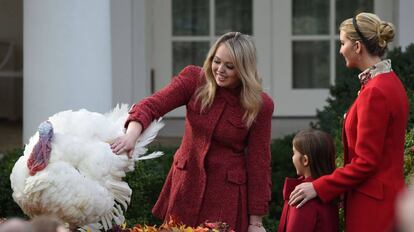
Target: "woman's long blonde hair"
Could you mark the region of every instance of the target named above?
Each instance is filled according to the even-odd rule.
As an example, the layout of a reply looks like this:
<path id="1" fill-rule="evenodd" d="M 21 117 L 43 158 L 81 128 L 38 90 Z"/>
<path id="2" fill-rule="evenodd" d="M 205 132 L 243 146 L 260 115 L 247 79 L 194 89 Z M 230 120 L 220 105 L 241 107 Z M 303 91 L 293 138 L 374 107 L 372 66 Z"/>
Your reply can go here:
<path id="1" fill-rule="evenodd" d="M 201 104 L 201 110 L 209 107 L 212 105 L 217 89 L 217 85 L 212 70 L 212 62 L 218 47 L 222 44 L 226 46 L 234 63 L 237 74 L 242 84 L 242 87 L 240 95 L 240 102 L 245 111 L 243 118 L 248 128 L 252 125 L 262 106 L 262 99 L 261 95 L 263 90 L 261 84 L 261 79 L 258 74 L 257 67 L 256 49 L 250 36 L 237 32 L 228 32 L 219 38 L 210 49 L 204 62 L 203 68 L 205 75 L 205 83 L 201 85 L 197 92 L 197 100 L 200 100 Z"/>

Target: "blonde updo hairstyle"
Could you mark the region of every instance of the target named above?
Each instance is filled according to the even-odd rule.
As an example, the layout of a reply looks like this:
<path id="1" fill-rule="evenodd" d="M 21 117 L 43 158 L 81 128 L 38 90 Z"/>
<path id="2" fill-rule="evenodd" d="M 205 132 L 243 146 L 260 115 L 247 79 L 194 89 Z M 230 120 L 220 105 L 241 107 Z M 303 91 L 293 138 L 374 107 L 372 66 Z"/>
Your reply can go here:
<path id="1" fill-rule="evenodd" d="M 220 45 L 225 45 L 229 52 L 232 60 L 234 64 L 237 75 L 241 82 L 240 102 L 245 112 L 243 118 L 247 127 L 251 126 L 259 112 L 262 104 L 262 92 L 261 79 L 258 74 L 257 67 L 256 48 L 250 36 L 237 32 L 228 32 L 219 38 L 210 49 L 204 62 L 203 67 L 205 75 L 205 83 L 198 89 L 197 98 L 201 103 L 201 110 L 210 107 L 213 102 L 218 87 L 215 80 L 212 69 L 212 63 L 217 50 Z"/>
<path id="2" fill-rule="evenodd" d="M 347 38 L 354 42 L 361 41 L 365 46 L 369 54 L 378 56 L 382 57 L 386 51 L 388 43 L 392 41 L 394 37 L 395 33 L 395 29 L 393 24 L 389 22 L 383 21 L 376 15 L 371 13 L 362 12 L 355 16 L 355 22 L 353 22 L 354 18 L 350 18 L 343 21 L 340 25 L 339 30 L 346 32 Z M 357 30 L 359 30 L 363 37 L 361 37 Z M 354 23 L 357 23 L 356 27 L 355 28 Z"/>

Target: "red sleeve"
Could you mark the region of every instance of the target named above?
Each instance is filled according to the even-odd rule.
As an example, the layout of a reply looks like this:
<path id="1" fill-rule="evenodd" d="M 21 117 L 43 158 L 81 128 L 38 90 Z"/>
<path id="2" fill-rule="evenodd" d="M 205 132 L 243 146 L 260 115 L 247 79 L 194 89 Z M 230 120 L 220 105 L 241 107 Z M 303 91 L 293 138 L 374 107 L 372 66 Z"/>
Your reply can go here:
<path id="1" fill-rule="evenodd" d="M 169 84 L 157 92 L 150 96 L 145 98 L 132 106 L 124 126 L 127 127 L 130 121 L 139 121 L 143 127 L 144 131 L 152 121 L 161 117 L 172 110 L 187 103 L 196 90 L 197 86 L 201 81 L 202 68 L 195 66 L 187 66 L 175 77 L 172 80 Z"/>
<path id="2" fill-rule="evenodd" d="M 248 199 L 248 211 L 250 215 L 264 215 L 268 213 L 268 206 L 271 199 L 271 157 L 270 150 L 271 128 L 271 124 L 274 107 L 273 102 L 269 96 L 263 93 L 263 103 L 262 108 L 257 117 L 250 130 L 249 135 L 247 149 L 247 167 L 248 181 L 247 185 Z"/>
<path id="3" fill-rule="evenodd" d="M 368 88 L 361 92 L 358 98 L 357 111 L 357 136 L 355 146 L 355 154 L 351 162 L 344 167 L 336 169 L 332 174 L 321 177 L 313 182 L 314 187 L 318 195 L 323 201 L 327 202 L 337 197 L 349 189 L 353 189 L 369 178 L 375 173 L 381 158 L 389 119 L 389 110 L 387 104 L 386 98 L 380 90 L 376 88 Z"/>

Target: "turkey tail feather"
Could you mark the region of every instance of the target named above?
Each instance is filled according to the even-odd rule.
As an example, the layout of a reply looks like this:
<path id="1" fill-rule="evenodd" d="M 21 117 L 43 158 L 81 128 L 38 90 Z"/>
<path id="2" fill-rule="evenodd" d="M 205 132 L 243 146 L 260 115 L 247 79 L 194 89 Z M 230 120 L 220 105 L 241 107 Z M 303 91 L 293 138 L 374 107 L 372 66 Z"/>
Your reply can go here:
<path id="1" fill-rule="evenodd" d="M 164 155 L 164 153 L 160 151 L 156 151 L 158 152 L 154 152 L 147 155 L 142 155 L 139 157 L 135 158 L 135 160 L 144 160 L 157 158 L 163 155 Z"/>
<path id="2" fill-rule="evenodd" d="M 139 157 L 144 154 L 146 151 L 145 145 L 146 146 L 154 140 L 160 130 L 163 128 L 164 124 L 165 123 L 161 122 L 162 118 L 157 119 L 159 120 L 154 120 L 148 127 L 140 136 L 135 147 L 133 156 L 135 160 L 141 159 Z M 158 156 L 154 156 L 153 158 L 159 157 L 160 155 L 158 152 Z"/>
<path id="3" fill-rule="evenodd" d="M 164 123 L 160 121 L 163 119 L 161 118 L 157 119 L 159 120 L 154 120 L 148 127 L 140 136 L 138 139 L 138 144 L 137 142 L 136 147 L 144 147 L 146 146 L 154 140 L 160 130 L 164 127 Z"/>

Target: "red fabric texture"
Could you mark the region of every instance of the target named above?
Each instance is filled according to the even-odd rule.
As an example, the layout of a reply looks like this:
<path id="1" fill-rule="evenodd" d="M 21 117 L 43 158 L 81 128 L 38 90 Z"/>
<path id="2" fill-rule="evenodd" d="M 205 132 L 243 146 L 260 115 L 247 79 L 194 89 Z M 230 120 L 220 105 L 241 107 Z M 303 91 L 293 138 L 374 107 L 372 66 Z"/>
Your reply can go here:
<path id="1" fill-rule="evenodd" d="M 290 178 L 286 178 L 284 184 L 283 193 L 284 205 L 278 228 L 278 232 L 339 232 L 339 216 L 337 203 L 324 203 L 319 198 L 315 198 L 307 202 L 305 205 L 298 209 L 294 206 L 290 206 L 288 203 L 290 194 L 296 186 L 304 182 L 311 182 L 313 178 L 303 178 L 303 177 L 296 179 Z"/>
<path id="2" fill-rule="evenodd" d="M 263 215 L 268 213 L 268 204 L 271 198 L 270 146 L 271 122 L 274 105 L 268 94 L 262 93 L 263 106 L 251 128 L 247 128 L 242 120 L 243 110 L 240 104 L 239 96 L 240 90 L 232 90 L 218 87 L 213 105 L 208 109 L 200 113 L 200 103 L 195 101 L 195 92 L 202 82 L 204 77 L 202 68 L 194 66 L 188 66 L 164 88 L 133 106 L 127 123 L 132 120 L 139 121 L 145 129 L 151 121 L 182 105 L 186 106 L 185 132 L 180 147 L 175 153 L 173 163 L 156 204 L 153 209 L 153 214 L 162 219 L 167 220 L 171 215 L 177 217 L 184 223 L 191 226 L 196 226 L 207 220 L 227 222 L 236 232 L 247 232 L 248 222 L 248 215 Z"/>
<path id="3" fill-rule="evenodd" d="M 376 232 L 391 231 L 395 222 L 395 201 L 399 192 L 405 188 L 403 172 L 403 161 L 405 134 L 409 112 L 407 95 L 401 82 L 393 71 L 378 75 L 363 86 L 358 97 L 348 111 L 344 122 L 343 133 L 344 161 L 345 167 L 336 169 L 332 174 L 317 179 L 313 183 L 319 197 L 324 201 L 328 201 L 345 193 L 345 224 L 347 232 L 363 231 L 368 232 Z"/>

